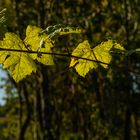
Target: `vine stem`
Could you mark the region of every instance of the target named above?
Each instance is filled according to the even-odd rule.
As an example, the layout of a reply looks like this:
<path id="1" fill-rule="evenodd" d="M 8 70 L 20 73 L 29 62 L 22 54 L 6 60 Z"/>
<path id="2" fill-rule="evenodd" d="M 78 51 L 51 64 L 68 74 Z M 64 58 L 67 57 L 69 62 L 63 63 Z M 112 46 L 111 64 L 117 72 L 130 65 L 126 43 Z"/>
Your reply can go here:
<path id="1" fill-rule="evenodd" d="M 21 53 L 21 52 L 33 54 L 39 54 L 37 53 L 50 55 L 61 56 L 73 58 L 85 60 L 94 62 L 107 65 L 110 66 L 110 64 L 97 60 L 96 60 L 85 58 L 82 57 L 69 54 L 60 53 L 48 52 L 41 52 L 35 51 L 25 50 L 11 49 L 4 48 L 0 48 L 0 51 L 6 51 L 15 52 L 19 53 L 17 52 Z"/>

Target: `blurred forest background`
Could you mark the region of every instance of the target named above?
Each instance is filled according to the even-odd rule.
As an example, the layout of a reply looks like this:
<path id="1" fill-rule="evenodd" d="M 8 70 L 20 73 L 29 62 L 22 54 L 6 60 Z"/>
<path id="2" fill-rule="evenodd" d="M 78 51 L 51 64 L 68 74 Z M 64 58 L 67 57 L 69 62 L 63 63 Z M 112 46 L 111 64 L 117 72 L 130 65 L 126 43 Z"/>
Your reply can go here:
<path id="1" fill-rule="evenodd" d="M 68 65 L 70 61 L 70 58 L 60 57 L 55 58 L 55 66 L 45 66 L 38 64 L 38 69 L 37 73 L 27 77 L 18 84 L 15 83 L 7 72 L 7 78 L 3 79 L 5 83 L 3 87 L 6 93 L 5 104 L 0 106 L 0 140 L 140 140 L 140 55 L 135 53 L 124 59 L 121 54 L 113 54 L 114 58 L 108 70 L 104 70 L 101 66 L 98 70 L 92 70 L 85 78 L 81 78 L 73 69 L 69 69 Z M 57 52 L 64 52 L 71 51 L 84 39 L 88 39 L 90 43 L 93 47 L 105 40 L 109 38 L 117 40 L 117 42 L 122 44 L 127 50 L 135 49 L 140 47 L 140 0 L 134 0 L 63 0 L 0 0 L 0 10 L 6 7 L 7 11 L 6 17 L 7 19 L 7 31 L 13 32 L 19 34 L 23 39 L 25 36 L 25 30 L 28 24 L 39 26 L 44 29 L 48 26 L 58 24 L 63 24 L 80 27 L 85 30 L 85 33 L 81 35 L 67 35 L 59 37 L 55 43 Z"/>

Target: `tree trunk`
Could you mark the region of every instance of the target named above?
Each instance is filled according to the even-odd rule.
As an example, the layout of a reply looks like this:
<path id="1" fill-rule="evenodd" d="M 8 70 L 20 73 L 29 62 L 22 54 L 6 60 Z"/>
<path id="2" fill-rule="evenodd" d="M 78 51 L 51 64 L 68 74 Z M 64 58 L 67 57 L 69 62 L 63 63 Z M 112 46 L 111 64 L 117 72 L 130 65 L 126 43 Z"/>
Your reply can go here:
<path id="1" fill-rule="evenodd" d="M 49 80 L 47 72 L 47 68 L 46 66 L 42 66 L 42 75 L 43 79 L 42 86 L 43 97 L 42 95 L 43 99 L 43 123 L 45 132 L 44 135 L 44 139 L 42 140 L 54 140 L 54 138 L 51 130 L 52 128 L 52 122 L 53 108 L 51 104 L 51 94 L 49 88 Z"/>
<path id="2" fill-rule="evenodd" d="M 125 121 L 124 134 L 124 140 L 130 140 L 131 139 L 130 136 L 130 131 L 131 117 L 131 111 L 129 107 L 127 106 L 126 112 L 125 115 Z"/>
<path id="3" fill-rule="evenodd" d="M 21 127 L 21 130 L 19 136 L 19 140 L 25 140 L 25 134 L 31 120 L 32 109 L 29 101 L 28 93 L 26 88 L 25 83 L 22 83 L 22 88 L 24 89 L 22 89 L 25 100 L 26 108 L 27 116 L 25 121 Z"/>

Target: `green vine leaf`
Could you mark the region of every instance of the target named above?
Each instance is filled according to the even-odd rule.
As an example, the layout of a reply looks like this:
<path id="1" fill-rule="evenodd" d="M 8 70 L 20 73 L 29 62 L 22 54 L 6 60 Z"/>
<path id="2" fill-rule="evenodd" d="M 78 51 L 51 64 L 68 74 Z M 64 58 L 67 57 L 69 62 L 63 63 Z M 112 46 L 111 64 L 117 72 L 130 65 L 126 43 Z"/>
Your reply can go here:
<path id="1" fill-rule="evenodd" d="M 125 50 L 121 45 L 117 43 L 113 40 L 110 40 L 103 42 L 94 48 L 93 47 L 93 51 L 96 57 L 96 61 L 97 60 L 102 62 L 104 62 L 99 64 L 105 68 L 109 67 L 107 66 L 109 65 L 105 65 L 110 63 L 112 58 L 112 53 L 115 53 L 124 52 Z M 106 63 L 107 64 L 104 64 L 102 63 Z"/>
<path id="2" fill-rule="evenodd" d="M 70 67 L 75 67 L 76 70 L 80 76 L 85 77 L 85 76 L 88 72 L 89 70 L 97 67 L 97 64 L 91 61 L 80 59 L 76 58 L 72 58 L 70 63 Z M 92 51 L 90 47 L 90 45 L 86 39 L 85 41 L 79 44 L 78 46 L 72 53 L 73 56 L 79 56 L 77 57 L 87 58 L 93 60 L 95 60 L 95 58 Z"/>
<path id="3" fill-rule="evenodd" d="M 72 58 L 70 63 L 70 67 L 74 67 L 80 76 L 85 77 L 88 72 L 92 69 L 94 68 L 95 69 L 100 65 L 105 68 L 107 68 L 112 59 L 111 52 L 117 50 L 124 51 L 124 48 L 119 44 L 118 44 L 112 40 L 107 40 L 109 41 L 104 42 L 92 49 L 90 47 L 89 41 L 85 40 L 77 46 L 77 47 L 72 53 L 73 56 L 77 56 Z M 78 57 L 84 58 L 86 59 L 75 58 Z"/>
<path id="4" fill-rule="evenodd" d="M 24 78 L 28 75 L 29 75 L 33 72 L 36 72 L 37 67 L 36 66 L 36 65 L 32 59 L 27 53 L 23 52 L 16 52 L 4 51 L 0 51 L 0 63 L 4 65 L 2 66 L 9 71 L 15 81 L 18 82 Z M 16 34 L 12 33 L 6 33 L 4 38 L 3 41 L 0 41 L 0 48 L 10 49 L 23 50 L 27 50 L 23 42 Z"/>
<path id="5" fill-rule="evenodd" d="M 38 51 L 38 54 L 30 54 L 30 55 L 34 61 L 35 60 L 36 60 L 45 65 L 54 65 L 53 58 L 53 56 L 52 55 L 44 54 L 39 53 L 41 52 L 45 52 L 52 53 L 51 49 L 53 46 L 53 45 L 50 39 L 47 34 L 41 34 L 43 35 L 38 34 L 43 30 L 41 28 L 34 26 L 28 25 L 27 29 L 26 30 L 26 37 L 24 41 L 26 45 L 27 49 L 34 51 Z"/>
<path id="6" fill-rule="evenodd" d="M 59 25 L 49 26 L 44 30 L 43 29 L 40 33 L 41 35 L 44 34 L 48 34 L 48 37 L 54 41 L 55 38 L 62 35 L 73 34 L 78 34 L 84 32 L 83 30 L 77 27 L 65 26 L 66 25 L 57 24 Z"/>

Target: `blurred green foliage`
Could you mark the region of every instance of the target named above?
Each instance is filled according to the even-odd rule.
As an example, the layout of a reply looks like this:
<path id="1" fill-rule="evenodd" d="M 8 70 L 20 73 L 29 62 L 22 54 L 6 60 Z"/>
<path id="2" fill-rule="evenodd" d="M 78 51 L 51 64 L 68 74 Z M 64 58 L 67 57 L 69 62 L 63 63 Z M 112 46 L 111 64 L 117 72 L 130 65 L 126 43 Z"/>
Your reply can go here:
<path id="1" fill-rule="evenodd" d="M 139 58 L 140 60 L 139 54 L 134 54 L 124 60 L 121 54 L 113 54 L 115 58 L 114 59 L 111 66 L 107 71 L 100 67 L 98 71 L 91 71 L 84 79 L 78 76 L 74 70 L 69 69 L 67 65 L 70 60 L 66 58 L 59 57 L 55 58 L 56 66 L 52 67 L 45 67 L 38 65 L 39 69 L 37 73 L 28 78 L 17 85 L 11 78 L 7 79 L 5 87 L 7 96 L 5 105 L 0 107 L 0 140 L 13 140 L 17 139 L 22 140 L 88 140 L 136 140 L 140 139 L 140 78 L 139 71 L 140 65 Z M 29 2 L 28 0 L 0 0 L 0 8 L 6 8 L 8 13 L 9 23 L 7 28 L 8 30 L 19 34 L 21 38 L 25 36 L 25 29 L 28 24 L 40 26 L 45 29 L 46 27 L 57 24 L 63 24 L 82 27 L 85 31 L 85 35 L 66 35 L 58 38 L 55 45 L 57 44 L 54 51 L 63 52 L 72 51 L 78 43 L 84 39 L 88 39 L 92 47 L 107 39 L 115 39 L 124 46 L 127 50 L 139 48 L 140 40 L 140 29 L 139 25 L 140 21 L 140 8 L 139 10 L 140 1 L 136 0 L 122 0 L 118 1 L 112 0 L 72 0 L 34 0 Z"/>

